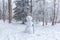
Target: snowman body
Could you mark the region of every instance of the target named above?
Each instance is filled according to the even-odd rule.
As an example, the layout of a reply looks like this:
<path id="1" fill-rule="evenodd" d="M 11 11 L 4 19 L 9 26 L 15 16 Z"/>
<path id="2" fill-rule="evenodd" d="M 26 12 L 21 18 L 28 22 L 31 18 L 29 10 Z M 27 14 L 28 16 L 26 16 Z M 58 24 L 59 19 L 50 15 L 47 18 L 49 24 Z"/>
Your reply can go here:
<path id="1" fill-rule="evenodd" d="M 27 26 L 25 30 L 25 32 L 32 33 L 33 33 L 33 28 L 32 24 L 33 26 L 32 17 L 31 16 L 27 16 L 26 18 L 27 22 Z"/>

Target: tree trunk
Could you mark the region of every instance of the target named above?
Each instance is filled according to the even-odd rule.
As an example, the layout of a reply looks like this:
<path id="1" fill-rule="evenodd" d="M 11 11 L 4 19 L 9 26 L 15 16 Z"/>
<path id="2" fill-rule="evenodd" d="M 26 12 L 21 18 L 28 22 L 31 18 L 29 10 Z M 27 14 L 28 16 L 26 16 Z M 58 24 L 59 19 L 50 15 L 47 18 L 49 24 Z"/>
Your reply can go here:
<path id="1" fill-rule="evenodd" d="M 32 0 L 30 0 L 30 15 L 32 18 Z M 34 24 L 33 26 L 33 35 L 34 33 Z M 34 20 L 33 21 L 34 23 Z"/>
<path id="2" fill-rule="evenodd" d="M 5 18 L 4 7 L 4 0 L 2 0 L 3 4 L 3 12 L 2 16 L 3 14 L 2 18 L 3 16 L 3 20 L 5 23 Z"/>
<path id="3" fill-rule="evenodd" d="M 30 8 L 30 14 L 32 17 L 32 0 L 29 2 L 31 3 Z"/>
<path id="4" fill-rule="evenodd" d="M 11 0 L 8 0 L 8 16 L 9 14 L 8 18 L 10 24 L 12 20 L 12 9 Z"/>
<path id="5" fill-rule="evenodd" d="M 57 0 L 54 0 L 54 12 L 52 21 L 52 25 L 56 24 L 55 23 L 55 17 L 56 19 L 55 13 L 56 1 Z"/>
<path id="6" fill-rule="evenodd" d="M 58 5 L 57 10 L 57 12 L 55 20 L 55 25 L 57 22 L 59 10 L 59 0 L 57 4 Z"/>
<path id="7" fill-rule="evenodd" d="M 44 19 L 45 15 L 44 12 L 45 14 L 45 0 L 43 0 L 43 7 L 44 5 L 43 10 L 43 27 L 44 25 L 45 17 Z"/>

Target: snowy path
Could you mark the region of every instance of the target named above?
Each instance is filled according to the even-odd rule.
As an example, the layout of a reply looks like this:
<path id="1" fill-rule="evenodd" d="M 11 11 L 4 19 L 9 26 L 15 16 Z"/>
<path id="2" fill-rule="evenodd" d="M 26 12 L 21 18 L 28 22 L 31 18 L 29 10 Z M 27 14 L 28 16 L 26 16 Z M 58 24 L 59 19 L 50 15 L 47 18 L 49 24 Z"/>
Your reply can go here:
<path id="1" fill-rule="evenodd" d="M 30 34 L 26 33 L 23 32 L 26 26 L 27 25 L 18 24 L 14 23 L 10 24 L 6 22 L 7 23 L 3 23 L 1 20 L 0 23 L 0 40 L 60 40 L 60 24 L 58 24 L 54 26 L 49 25 L 42 27 L 44 26 L 40 26 L 40 23 L 38 27 L 38 25 L 35 25 L 35 33 L 34 34 Z"/>

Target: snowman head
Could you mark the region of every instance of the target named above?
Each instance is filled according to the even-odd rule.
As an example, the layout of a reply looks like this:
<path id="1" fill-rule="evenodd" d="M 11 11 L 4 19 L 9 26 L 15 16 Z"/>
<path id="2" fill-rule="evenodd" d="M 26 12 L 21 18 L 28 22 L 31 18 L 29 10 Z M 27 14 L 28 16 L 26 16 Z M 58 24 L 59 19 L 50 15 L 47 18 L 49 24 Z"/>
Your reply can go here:
<path id="1" fill-rule="evenodd" d="M 27 21 L 32 21 L 32 17 L 30 16 L 28 16 L 26 17 Z"/>

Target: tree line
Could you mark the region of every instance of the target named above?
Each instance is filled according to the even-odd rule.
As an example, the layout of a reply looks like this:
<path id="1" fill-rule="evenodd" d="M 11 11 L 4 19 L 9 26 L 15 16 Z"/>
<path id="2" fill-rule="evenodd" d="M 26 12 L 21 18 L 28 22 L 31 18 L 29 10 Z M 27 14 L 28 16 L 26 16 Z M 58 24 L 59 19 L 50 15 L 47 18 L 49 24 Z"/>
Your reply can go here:
<path id="1" fill-rule="evenodd" d="M 26 22 L 26 18 L 29 15 L 33 17 L 33 19 L 37 24 L 38 22 L 43 22 L 43 27 L 45 24 L 47 25 L 50 21 L 52 25 L 55 25 L 57 23 L 57 19 L 58 19 L 58 11 L 59 11 L 59 0 L 49 0 L 48 2 L 47 0 L 15 0 L 14 3 L 15 4 L 15 8 L 13 8 L 14 11 L 14 15 L 12 16 L 13 13 L 12 13 L 12 0 L 8 0 L 8 1 L 6 5 L 9 5 L 5 7 L 5 3 L 4 3 L 4 0 L 2 0 L 2 2 L 3 4 L 2 5 L 3 5 L 3 10 L 0 9 L 0 14 L 1 14 L 1 17 L 0 17 L 1 20 L 1 17 L 2 17 L 3 20 L 5 22 L 6 19 L 6 14 L 5 13 L 8 13 L 8 18 L 7 18 L 9 21 L 10 24 L 12 22 L 12 19 L 15 19 L 16 21 L 22 21 L 22 24 L 24 24 Z M 7 10 L 7 12 L 6 11 Z M 7 8 L 6 8 L 7 7 Z M 2 13 L 2 14 L 1 14 Z"/>

